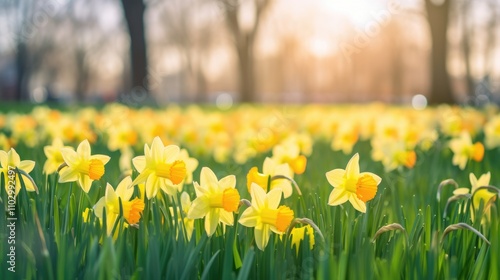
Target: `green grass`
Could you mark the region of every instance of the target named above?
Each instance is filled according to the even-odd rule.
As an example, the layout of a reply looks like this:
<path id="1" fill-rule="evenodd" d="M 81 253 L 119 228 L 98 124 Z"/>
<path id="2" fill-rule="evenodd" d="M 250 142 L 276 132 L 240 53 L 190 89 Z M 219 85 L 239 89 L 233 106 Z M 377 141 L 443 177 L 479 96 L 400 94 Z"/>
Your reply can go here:
<path id="1" fill-rule="evenodd" d="M 176 203 L 167 199 L 156 198 L 148 201 L 138 228 L 129 227 L 119 233 L 116 240 L 108 237 L 95 216 L 91 215 L 90 221 L 84 224 L 81 214 L 85 208 L 93 206 L 104 193 L 106 182 L 116 186 L 121 175 L 118 166 L 119 153 L 108 151 L 102 140 L 92 146 L 93 152 L 111 155 L 113 159 L 106 166 L 106 173 L 100 181 L 95 182 L 87 196 L 75 183 L 57 183 L 58 174 L 44 175 L 41 170 L 45 159 L 42 145 L 30 149 L 21 143 L 16 148 L 22 159 L 31 159 L 37 163 L 31 175 L 39 186 L 39 194 L 28 192 L 23 188 L 17 198 L 16 213 L 16 273 L 7 272 L 8 234 L 6 218 L 0 218 L 0 279 L 220 279 L 399 279 L 500 279 L 500 224 L 498 220 L 498 207 L 493 207 L 491 223 L 486 225 L 470 221 L 469 202 L 465 200 L 451 203 L 444 218 L 443 213 L 447 198 L 452 195 L 452 188 L 443 188 L 440 203 L 436 199 L 437 188 L 442 180 L 452 178 L 461 186 L 469 186 L 469 171 L 477 175 L 492 171 L 491 185 L 499 186 L 500 154 L 498 150 L 488 151 L 481 163 L 469 162 L 464 172 L 451 164 L 451 154 L 441 137 L 430 151 L 417 150 L 418 160 L 414 169 L 403 168 L 387 173 L 381 163 L 371 161 L 369 141 L 360 141 L 354 146 L 353 153 L 360 153 L 360 170 L 374 172 L 382 177 L 376 197 L 368 203 L 366 214 L 359 213 L 348 203 L 334 207 L 328 206 L 327 201 L 332 188 L 326 180 L 325 173 L 335 168 L 344 168 L 351 156 L 330 149 L 330 144 L 316 139 L 305 174 L 294 176 L 303 193 L 301 198 L 295 193 L 281 203 L 293 208 L 296 217 L 307 217 L 316 223 L 326 238 L 323 242 L 317 233 L 313 250 L 309 250 L 309 238 L 303 240 L 297 256 L 286 235 L 281 238 L 273 233 L 265 250 L 261 251 L 254 245 L 253 228 L 247 228 L 237 223 L 239 214 L 235 214 L 235 225 L 224 230 L 220 226 L 212 237 L 207 237 L 201 220 L 195 221 L 195 231 L 191 240 L 187 242 L 181 233 L 176 240 L 177 217 L 170 214 L 169 208 Z M 200 162 L 193 179 L 198 182 L 201 167 L 209 165 L 219 178 L 231 174 L 236 175 L 238 188 L 242 198 L 251 199 L 246 187 L 246 174 L 252 166 L 261 166 L 265 155 L 260 155 L 243 165 L 234 162 L 218 163 L 208 156 L 197 157 Z M 443 232 L 448 226 L 457 223 L 467 223 L 479 231 L 490 241 L 490 246 L 469 230 L 454 230 L 443 238 Z M 397 223 L 406 229 L 383 232 L 373 243 L 373 238 L 378 229 L 391 223 Z M 2 179 L 0 205 L 6 209 L 7 198 Z M 184 189 L 195 199 L 193 185 L 186 185 Z"/>

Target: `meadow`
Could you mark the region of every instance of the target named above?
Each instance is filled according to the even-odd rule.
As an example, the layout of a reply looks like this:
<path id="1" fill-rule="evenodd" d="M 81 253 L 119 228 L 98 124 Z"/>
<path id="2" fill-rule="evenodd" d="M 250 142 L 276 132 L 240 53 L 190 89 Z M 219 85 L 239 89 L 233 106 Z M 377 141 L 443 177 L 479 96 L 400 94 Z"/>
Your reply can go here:
<path id="1" fill-rule="evenodd" d="M 443 106 L 420 110 L 379 104 L 332 106 L 239 106 L 228 109 L 194 106 L 155 108 L 133 108 L 112 104 L 101 108 L 79 107 L 54 109 L 42 106 L 17 110 L 6 107 L 0 115 L 0 204 L 5 211 L 0 220 L 1 279 L 350 279 L 500 279 L 500 228 L 498 204 L 500 177 L 500 117 L 497 107 L 475 108 Z"/>

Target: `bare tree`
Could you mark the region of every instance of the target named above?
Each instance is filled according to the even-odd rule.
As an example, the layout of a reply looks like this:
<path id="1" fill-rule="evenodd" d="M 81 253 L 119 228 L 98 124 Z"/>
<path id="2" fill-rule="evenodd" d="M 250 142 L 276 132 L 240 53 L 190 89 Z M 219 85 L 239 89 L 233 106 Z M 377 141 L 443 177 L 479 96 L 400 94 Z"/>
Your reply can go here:
<path id="1" fill-rule="evenodd" d="M 263 15 L 273 1 L 274 0 L 217 0 L 220 4 L 224 11 L 227 26 L 233 38 L 238 60 L 240 98 L 242 102 L 251 102 L 255 100 L 256 89 L 255 84 L 255 67 L 254 48 L 255 42 Z M 245 1 L 253 7 L 253 22 L 247 26 L 243 26 L 240 11 Z"/>
<path id="2" fill-rule="evenodd" d="M 500 6 L 497 0 L 489 0 L 488 3 L 489 9 L 491 14 L 487 26 L 487 38 L 485 56 L 486 65 L 485 66 L 485 76 L 487 77 L 491 76 L 494 68 L 494 64 L 495 48 L 497 44 L 497 31 L 500 26 Z"/>
<path id="3" fill-rule="evenodd" d="M 121 0 L 124 12 L 125 19 L 127 23 L 130 39 L 131 76 L 132 80 L 131 81 L 130 89 L 135 90 L 138 88 L 145 93 L 149 95 L 149 87 L 147 78 L 148 73 L 147 49 L 146 44 L 144 22 L 144 14 L 146 6 L 143 0 Z"/>
<path id="4" fill-rule="evenodd" d="M 474 96 L 475 83 L 471 71 L 471 58 L 472 44 L 474 36 L 474 28 L 472 25 L 472 21 L 469 21 L 469 17 L 468 13 L 471 8 L 471 0 L 464 0 L 460 8 L 462 37 L 461 44 L 462 49 L 465 68 L 466 84 L 466 92 L 469 97 Z"/>
<path id="5" fill-rule="evenodd" d="M 213 23 L 214 19 L 203 15 L 203 13 L 208 13 L 208 8 L 212 3 L 201 0 L 171 0 L 164 6 L 162 19 L 165 25 L 166 43 L 174 46 L 182 58 L 183 70 L 189 78 L 184 80 L 185 84 L 184 87 L 188 89 L 190 84 L 194 86 L 195 97 L 198 102 L 202 102 L 206 101 L 207 91 L 207 80 L 204 68 L 204 61 L 211 47 L 215 35 L 213 31 L 215 27 Z"/>
<path id="6" fill-rule="evenodd" d="M 447 103 L 454 103 L 455 99 L 453 94 L 447 69 L 448 42 L 447 39 L 449 21 L 450 7 L 452 0 L 425 0 L 425 5 L 427 13 L 427 19 L 429 24 L 432 44 L 431 57 L 431 77 L 430 104 Z"/>

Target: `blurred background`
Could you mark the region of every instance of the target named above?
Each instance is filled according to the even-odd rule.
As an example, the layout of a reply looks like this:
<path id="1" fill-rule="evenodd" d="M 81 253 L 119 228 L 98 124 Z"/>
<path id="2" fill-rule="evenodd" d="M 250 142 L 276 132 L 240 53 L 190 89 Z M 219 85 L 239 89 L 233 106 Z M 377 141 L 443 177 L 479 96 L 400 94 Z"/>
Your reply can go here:
<path id="1" fill-rule="evenodd" d="M 108 102 L 117 101 L 132 105 L 150 102 L 196 102 L 228 104 L 235 102 L 302 103 L 309 102 L 364 102 L 379 101 L 399 104 L 422 103 L 459 103 L 480 104 L 500 100 L 500 0 L 409 0 L 405 1 L 361 0 L 91 0 L 0 0 L 0 97 L 1 101 L 22 100 L 37 102 Z"/>

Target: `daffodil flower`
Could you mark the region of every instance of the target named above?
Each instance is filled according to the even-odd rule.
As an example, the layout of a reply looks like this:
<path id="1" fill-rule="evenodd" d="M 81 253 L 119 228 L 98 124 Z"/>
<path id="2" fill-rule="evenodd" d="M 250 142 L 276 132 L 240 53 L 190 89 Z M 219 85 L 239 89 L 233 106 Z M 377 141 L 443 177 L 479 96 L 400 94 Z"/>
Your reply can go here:
<path id="1" fill-rule="evenodd" d="M 65 163 L 67 166 L 63 167 L 60 172 L 59 182 L 72 182 L 77 181 L 79 185 L 85 193 L 88 193 L 94 180 L 99 180 L 104 175 L 105 171 L 104 165 L 110 160 L 109 156 L 97 154 L 92 156 L 89 141 L 85 140 L 78 145 L 76 152 L 71 148 L 61 148 L 61 153 Z"/>
<path id="2" fill-rule="evenodd" d="M 359 164 L 359 154 L 355 154 L 349 161 L 345 170 L 341 169 L 335 169 L 326 173 L 327 180 L 334 188 L 329 197 L 328 204 L 332 206 L 340 205 L 348 201 L 352 204 L 355 209 L 364 213 L 366 212 L 366 202 L 374 198 L 377 191 L 377 187 L 381 181 L 381 177 L 369 172 L 364 172 L 360 173 Z"/>
<path id="3" fill-rule="evenodd" d="M 247 174 L 247 186 L 249 193 L 251 190 L 251 185 L 254 183 L 261 187 L 261 188 L 267 192 L 269 186 L 271 190 L 278 188 L 282 189 L 284 197 L 287 198 L 292 195 L 292 190 L 291 181 L 282 179 L 276 180 L 271 180 L 272 177 L 280 175 L 288 178 L 293 179 L 293 174 L 289 167 L 286 163 L 279 164 L 271 158 L 265 158 L 263 165 L 263 173 L 259 173 L 258 168 L 253 166 Z"/>
<path id="4" fill-rule="evenodd" d="M 105 196 L 100 199 L 93 208 L 95 214 L 99 219 L 103 219 L 103 209 L 106 209 L 107 226 L 106 224 L 107 235 L 111 235 L 114 224 L 120 213 L 120 198 L 121 200 L 123 217 L 124 217 L 128 224 L 138 224 L 145 206 L 143 200 L 136 198 L 131 200 L 134 190 L 133 188 L 128 188 L 132 182 L 131 176 L 126 176 L 119 184 L 115 191 L 109 182 L 106 187 Z"/>
<path id="5" fill-rule="evenodd" d="M 294 212 L 288 207 L 279 205 L 281 200 L 282 192 L 280 188 L 273 189 L 266 194 L 265 191 L 255 183 L 251 185 L 251 195 L 252 199 L 251 206 L 244 211 L 239 219 L 239 223 L 247 227 L 254 227 L 254 234 L 257 247 L 262 251 L 267 245 L 272 231 L 273 233 L 281 234 L 285 232 L 294 218 Z"/>
<path id="6" fill-rule="evenodd" d="M 211 169 L 207 167 L 203 167 L 201 171 L 200 180 L 200 184 L 194 181 L 194 185 L 197 197 L 193 202 L 188 212 L 188 219 L 199 219 L 205 217 L 205 229 L 208 236 L 212 236 L 214 233 L 219 222 L 222 222 L 223 224 L 232 226 L 234 222 L 233 212 L 238 209 L 240 201 L 240 196 L 238 191 L 235 187 L 236 183 L 236 178 L 234 175 L 230 175 L 218 180 L 216 176 Z"/>
<path id="7" fill-rule="evenodd" d="M 284 163 L 288 165 L 292 172 L 296 174 L 301 174 L 305 171 L 307 163 L 307 159 L 304 155 L 300 155 L 300 148 L 297 142 L 291 141 L 287 141 L 287 142 L 277 145 L 273 149 L 273 155 L 272 159 L 278 164 Z"/>
<path id="8" fill-rule="evenodd" d="M 159 189 L 172 196 L 176 194 L 180 189 L 178 185 L 182 183 L 186 177 L 186 163 L 179 158 L 180 148 L 174 145 L 164 146 L 163 143 L 159 137 L 155 137 L 150 148 L 146 143 L 144 149 L 144 156 L 136 156 L 132 161 L 134 166 L 140 174 L 138 176 L 132 183 L 132 185 L 140 184 L 145 182 L 146 191 L 146 195 L 148 199 L 155 197 Z"/>
<path id="9" fill-rule="evenodd" d="M 15 174 L 15 195 L 13 196 L 17 196 L 21 188 L 21 182 L 19 177 L 21 176 L 27 191 L 33 192 L 38 190 L 32 178 L 27 174 L 32 171 L 35 165 L 35 162 L 30 160 L 25 160 L 21 161 L 19 154 L 14 150 L 16 149 L 11 148 L 8 153 L 0 149 L 0 172 L 3 173 L 3 177 L 5 181 L 5 189 L 8 194 L 11 195 L 11 191 L 9 189 L 9 185 L 7 182 L 12 176 L 12 172 L 16 168 L 20 170 L 23 174 Z"/>
<path id="10" fill-rule="evenodd" d="M 299 227 L 295 227 L 291 230 L 290 234 L 291 238 L 291 245 L 292 249 L 295 245 L 296 253 L 298 255 L 300 245 L 302 240 L 304 240 L 306 232 L 309 238 L 309 244 L 310 250 L 312 250 L 314 246 L 315 243 L 314 230 L 310 225 L 304 225 L 306 226 Z"/>
<path id="11" fill-rule="evenodd" d="M 483 160 L 484 154 L 484 147 L 482 143 L 478 142 L 473 144 L 470 134 L 464 131 L 462 132 L 458 138 L 453 139 L 449 142 L 449 146 L 452 151 L 454 155 L 452 159 L 452 163 L 457 166 L 462 170 L 464 169 L 469 159 L 479 162 Z"/>
<path id="12" fill-rule="evenodd" d="M 474 211 L 479 209 L 481 202 L 482 202 L 484 206 L 485 220 L 490 220 L 491 212 L 490 207 L 492 206 L 487 204 L 491 200 L 496 200 L 497 194 L 491 192 L 486 189 L 476 190 L 481 187 L 488 186 L 490 183 L 491 174 L 489 172 L 481 175 L 479 179 L 472 173 L 469 174 L 470 183 L 472 188 L 471 188 L 470 192 L 474 194 L 474 195 L 471 207 L 471 219 L 474 221 L 475 214 Z M 453 191 L 454 195 L 466 194 L 470 193 L 468 188 L 459 188 Z"/>
<path id="13" fill-rule="evenodd" d="M 52 143 L 51 145 L 48 145 L 44 147 L 44 152 L 47 158 L 47 159 L 44 165 L 43 170 L 45 174 L 51 174 L 57 172 L 58 168 L 63 164 L 64 164 L 64 160 L 61 151 L 62 148 L 66 148 L 73 149 L 69 146 L 65 146 L 60 138 L 55 138 Z"/>
<path id="14" fill-rule="evenodd" d="M 181 203 L 184 218 L 183 220 L 180 211 L 180 209 L 176 207 L 177 211 L 178 223 L 183 223 L 186 231 L 188 241 L 190 240 L 194 229 L 194 219 L 191 219 L 187 217 L 188 212 L 191 207 L 192 202 L 191 201 L 188 193 L 184 192 L 181 195 L 180 203 Z M 172 216 L 174 216 L 175 207 L 170 207 L 169 209 Z M 177 227 L 176 238 L 177 240 L 179 233 L 180 230 L 181 232 L 181 227 Z"/>

